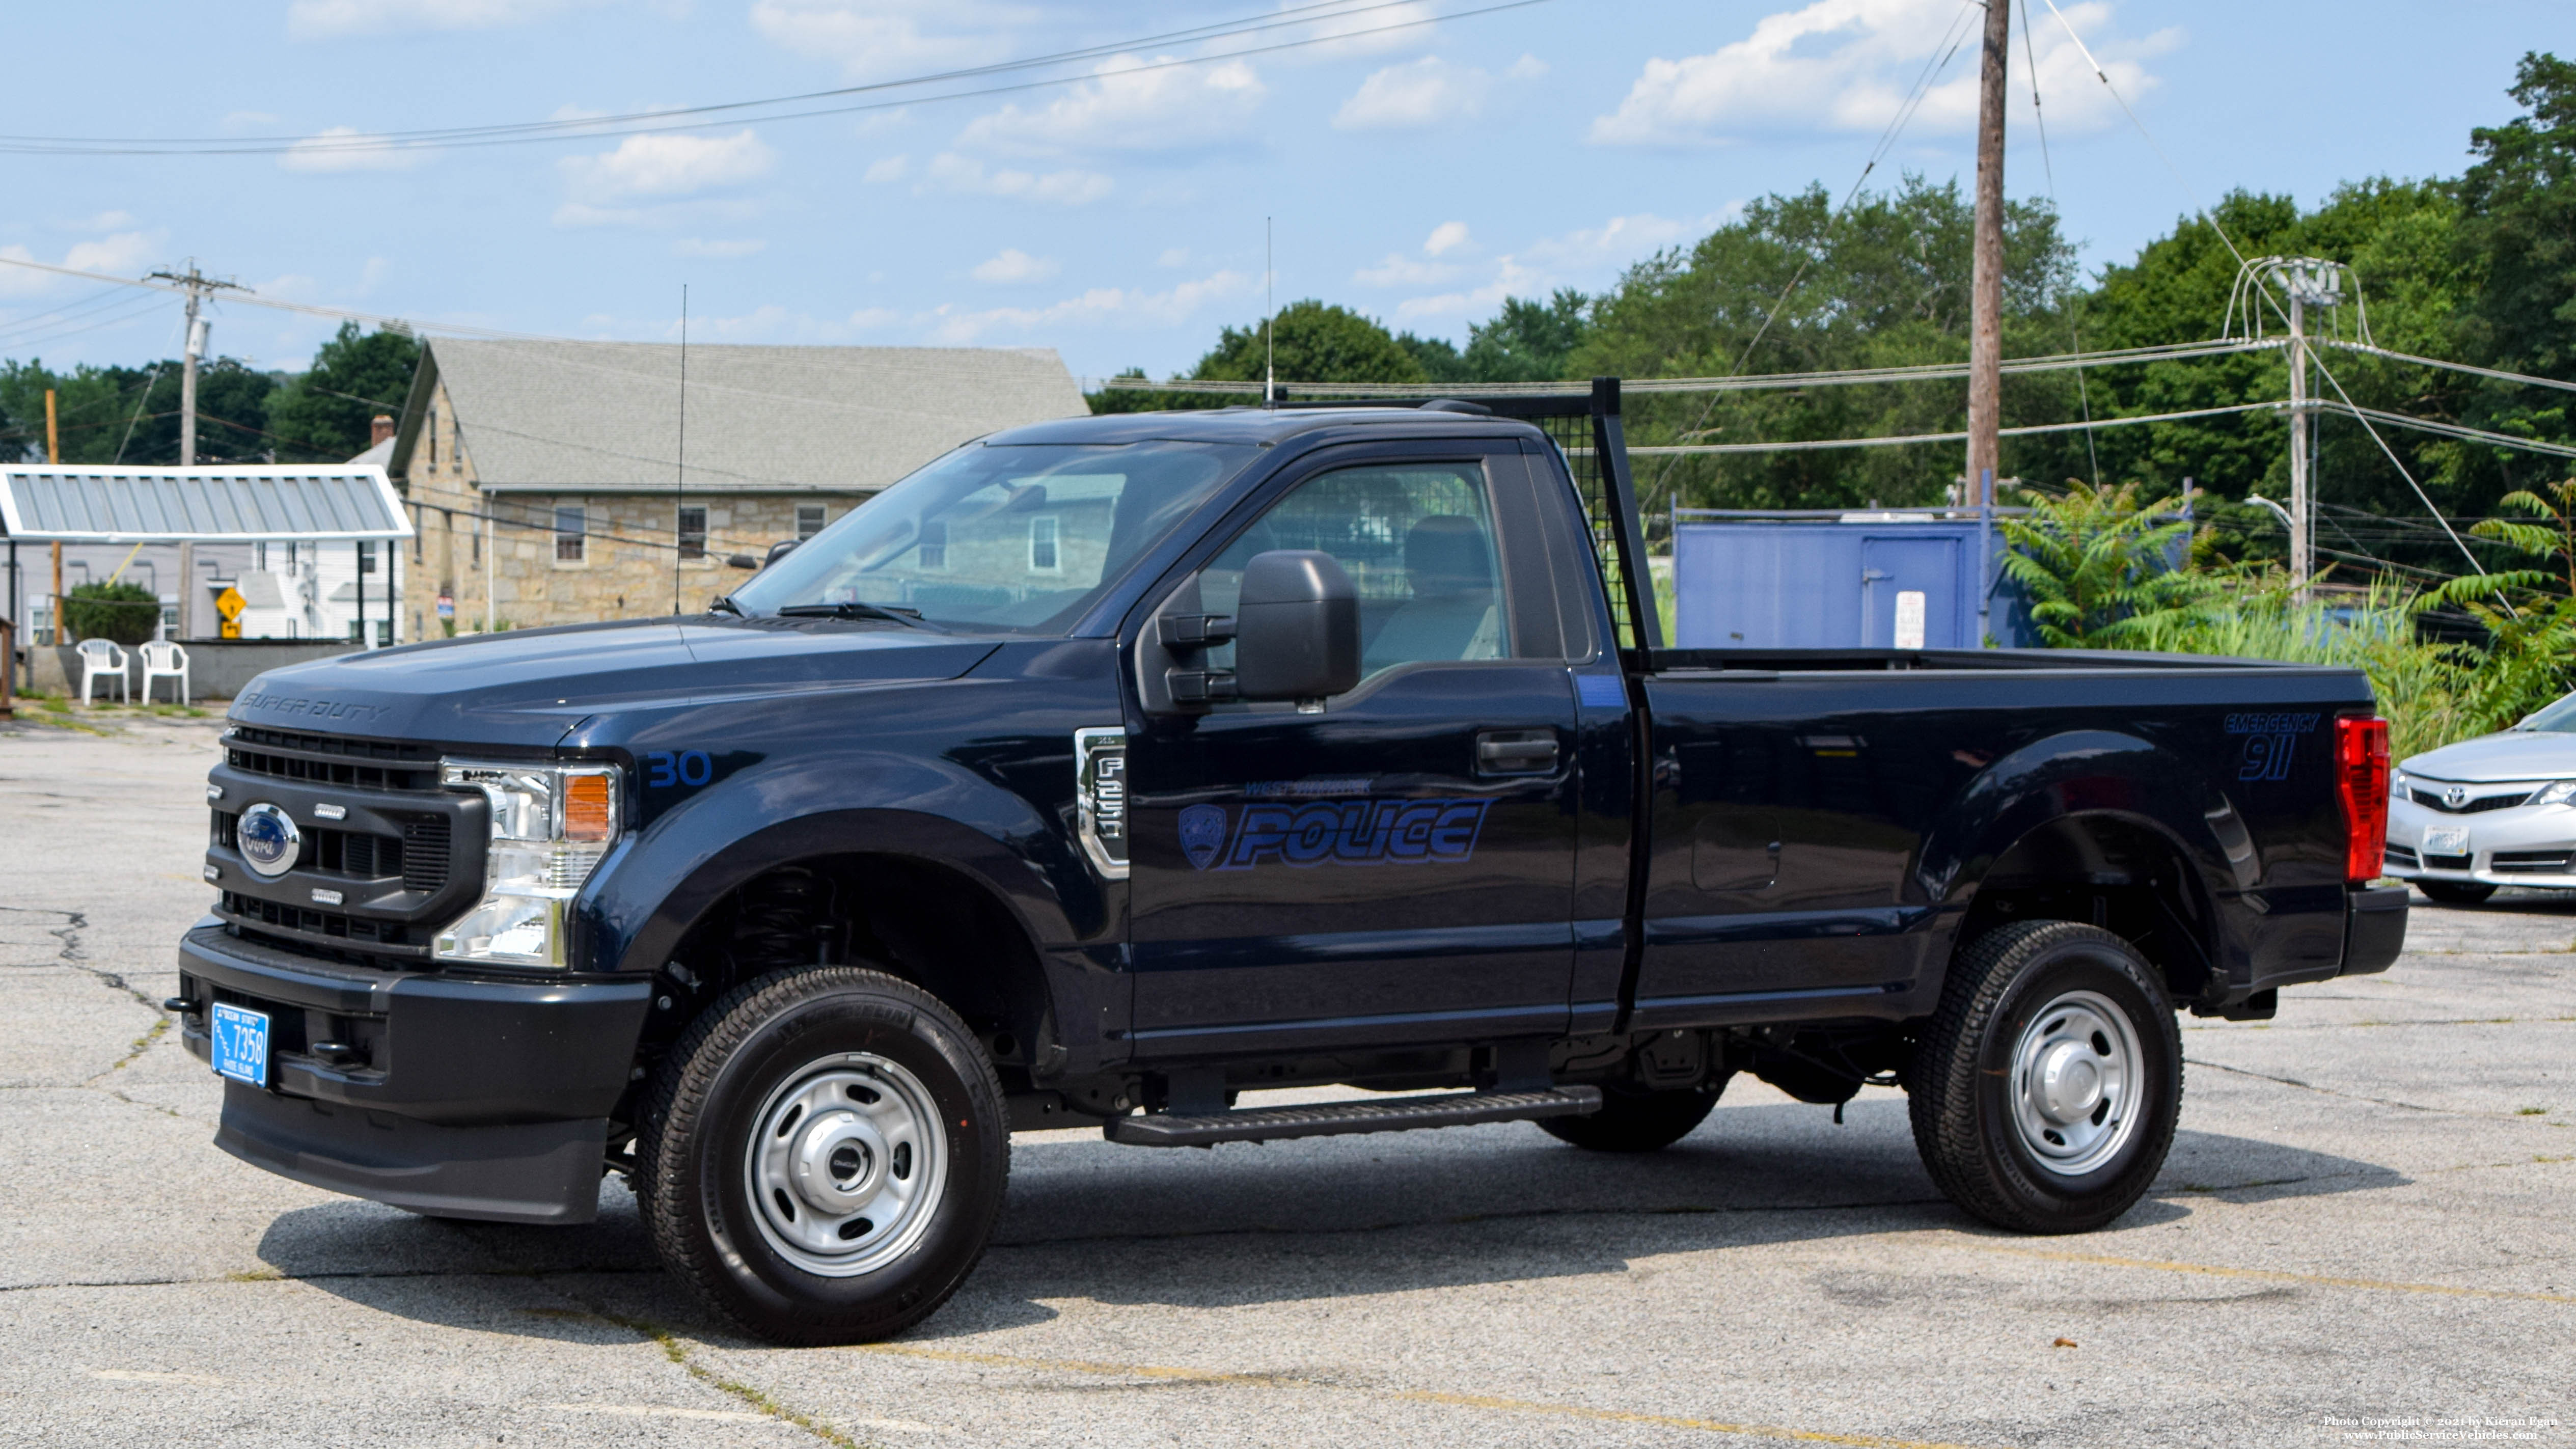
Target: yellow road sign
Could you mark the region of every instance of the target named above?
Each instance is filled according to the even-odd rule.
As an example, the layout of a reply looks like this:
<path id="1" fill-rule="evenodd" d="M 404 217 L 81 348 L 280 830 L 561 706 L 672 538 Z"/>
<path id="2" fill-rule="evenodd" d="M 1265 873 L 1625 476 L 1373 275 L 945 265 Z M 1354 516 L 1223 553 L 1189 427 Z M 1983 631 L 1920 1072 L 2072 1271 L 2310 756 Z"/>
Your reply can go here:
<path id="1" fill-rule="evenodd" d="M 219 638 L 241 638 L 239 618 L 247 606 L 247 601 L 237 588 L 228 586 L 220 593 L 215 601 L 215 608 L 220 617 Z"/>

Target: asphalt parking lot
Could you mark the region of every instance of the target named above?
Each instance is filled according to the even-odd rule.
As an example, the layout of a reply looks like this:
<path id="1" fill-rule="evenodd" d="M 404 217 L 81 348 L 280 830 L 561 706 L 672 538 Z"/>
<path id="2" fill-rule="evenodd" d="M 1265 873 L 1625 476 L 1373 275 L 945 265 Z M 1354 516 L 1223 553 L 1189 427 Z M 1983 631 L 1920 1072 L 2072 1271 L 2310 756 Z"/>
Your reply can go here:
<path id="1" fill-rule="evenodd" d="M 0 1441 L 68 1445 L 1269 1445 L 1706 1444 L 2189 1445 L 2576 1441 L 2576 901 L 2512 892 L 2471 911 L 2416 905 L 2408 954 L 2389 974 L 2293 991 L 2273 1024 L 2190 1023 L 2184 1128 L 2158 1190 L 2111 1229 L 2080 1238 L 2016 1239 L 1974 1225 L 1939 1197 L 1917 1163 L 1897 1093 L 1865 1092 L 1842 1124 L 1744 1078 L 1700 1131 L 1668 1152 L 1629 1160 L 1578 1153 L 1525 1124 L 1176 1153 L 1113 1147 L 1082 1131 L 1019 1137 L 1000 1239 L 958 1299 L 902 1341 L 867 1349 L 775 1350 L 713 1333 L 657 1270 L 623 1187 L 609 1186 L 597 1225 L 557 1230 L 447 1224 L 312 1190 L 241 1165 L 211 1146 L 220 1091 L 164 1028 L 174 939 L 204 906 L 202 782 L 218 721 L 131 723 L 104 735 L 0 727 L 0 1396 Z"/>

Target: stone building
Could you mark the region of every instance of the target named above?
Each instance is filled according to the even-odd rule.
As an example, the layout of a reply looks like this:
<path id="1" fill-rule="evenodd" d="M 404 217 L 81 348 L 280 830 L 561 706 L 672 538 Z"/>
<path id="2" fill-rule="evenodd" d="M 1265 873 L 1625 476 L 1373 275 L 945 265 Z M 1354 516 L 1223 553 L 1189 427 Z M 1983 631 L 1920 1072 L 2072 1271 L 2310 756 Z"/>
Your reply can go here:
<path id="1" fill-rule="evenodd" d="M 684 406 L 678 346 L 596 342 L 438 339 L 427 343 L 386 463 L 414 515 L 405 603 L 409 637 L 656 615 L 697 610 L 747 577 L 725 560 L 817 531 L 875 492 L 963 442 L 1000 429 L 1085 412 L 1078 385 L 1052 350 L 689 346 Z"/>

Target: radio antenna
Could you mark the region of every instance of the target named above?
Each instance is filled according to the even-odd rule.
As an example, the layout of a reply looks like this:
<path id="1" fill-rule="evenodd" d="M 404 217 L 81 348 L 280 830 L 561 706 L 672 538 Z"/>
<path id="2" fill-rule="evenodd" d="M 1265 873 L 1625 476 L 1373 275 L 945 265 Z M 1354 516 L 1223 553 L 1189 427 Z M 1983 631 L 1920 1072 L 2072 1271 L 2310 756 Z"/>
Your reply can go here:
<path id="1" fill-rule="evenodd" d="M 688 288 L 685 282 L 681 290 L 679 329 L 679 395 L 674 504 L 674 560 L 672 614 L 677 617 L 681 611 L 683 542 L 682 530 L 685 489 L 685 448 Z"/>
<path id="2" fill-rule="evenodd" d="M 1265 361 L 1264 406 L 1276 407 L 1275 360 L 1275 275 L 1273 237 L 1273 218 L 1265 216 L 1265 323 L 1264 327 Z"/>

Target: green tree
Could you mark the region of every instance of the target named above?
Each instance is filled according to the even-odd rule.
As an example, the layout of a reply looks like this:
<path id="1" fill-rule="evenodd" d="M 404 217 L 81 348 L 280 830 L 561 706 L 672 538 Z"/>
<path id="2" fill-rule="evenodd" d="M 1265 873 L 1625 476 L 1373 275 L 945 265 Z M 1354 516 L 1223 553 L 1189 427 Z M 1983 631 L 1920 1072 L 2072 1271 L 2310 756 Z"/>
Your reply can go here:
<path id="1" fill-rule="evenodd" d="M 371 446 L 371 419 L 378 414 L 399 415 L 421 355 L 420 343 L 410 333 L 388 330 L 362 334 L 356 322 L 344 322 L 334 337 L 321 344 L 308 371 L 276 390 L 267 400 L 268 431 L 289 456 L 345 461 Z"/>
<path id="2" fill-rule="evenodd" d="M 129 648 L 152 638 L 161 619 L 159 602 L 151 590 L 121 580 L 92 582 L 72 587 L 63 601 L 64 624 L 72 638 L 104 638 Z"/>
<path id="3" fill-rule="evenodd" d="M 2527 113 L 2502 126 L 2472 131 L 2472 148 L 2480 157 L 2458 184 L 2462 215 L 2457 237 L 2463 269 L 2479 270 L 2483 284 L 2458 329 L 2465 352 L 2500 369 L 2565 380 L 2576 379 L 2576 64 L 2542 52 L 2525 55 L 2510 93 Z M 2471 421 L 2494 430 L 2563 442 L 2576 437 L 2566 394 L 2488 381 L 2472 390 L 2465 409 Z"/>
<path id="4" fill-rule="evenodd" d="M 1629 269 L 1615 289 L 1593 302 L 1586 336 L 1562 365 L 1562 375 L 1705 376 L 1963 362 L 1967 354 L 1972 208 L 1955 182 L 1936 184 L 1909 173 L 1892 192 L 1864 194 L 1839 215 L 1823 187 L 1765 197 L 1687 250 L 1667 250 Z M 1771 441 L 1941 432 L 1963 427 L 1964 387 L 1948 382 L 1729 392 L 1711 395 L 1634 395 L 1629 403 L 1631 443 Z M 1638 470 L 1649 513 L 1670 497 L 1689 504 L 1766 507 L 1938 502 L 1960 466 L 1958 448 L 1928 446 L 1677 457 Z M 2045 203 L 2009 205 L 2006 216 L 2005 341 L 2008 354 L 2063 351 L 2067 343 L 2063 306 L 2075 277 L 2075 255 Z M 2074 383 L 2062 374 L 2007 379 L 2005 421 L 2056 421 L 2075 414 Z"/>
<path id="5" fill-rule="evenodd" d="M 1568 364 L 1590 336 L 1592 299 L 1576 289 L 1562 288 L 1543 301 L 1508 296 L 1496 316 L 1486 322 L 1470 325 L 1470 342 L 1460 358 L 1465 380 L 1484 382 L 1552 381 L 1568 377 Z"/>
<path id="6" fill-rule="evenodd" d="M 2002 558 L 2003 571 L 2026 591 L 2035 626 L 2048 646 L 2071 648 L 2134 648 L 2139 636 L 2151 636 L 2171 616 L 2190 607 L 2200 591 L 2191 575 L 2175 565 L 2191 524 L 2175 515 L 2175 500 L 2141 501 L 2135 482 L 2118 486 L 2074 487 L 2062 494 L 2023 489 L 2028 514 L 2001 519 L 1999 527 L 2011 549 Z"/>
<path id="7" fill-rule="evenodd" d="M 1279 311 L 1270 326 L 1222 327 L 1218 341 L 1185 377 L 1190 380 L 1260 382 L 1271 360 L 1270 338 L 1275 336 L 1275 376 L 1282 382 L 1424 383 L 1431 380 L 1421 361 L 1379 323 L 1352 310 L 1310 299 L 1294 302 Z M 1234 406 L 1257 400 L 1257 395 L 1165 393 L 1117 388 L 1113 385 L 1090 397 L 1094 413 Z"/>
<path id="8" fill-rule="evenodd" d="M 64 463 L 169 465 L 177 463 L 182 363 L 174 358 L 140 368 L 82 365 L 60 374 L 32 360 L 0 364 L 0 409 L 13 423 L 4 444 L 15 457 L 41 459 L 45 444 L 43 392 L 56 390 L 58 430 Z M 266 401 L 278 378 L 230 357 L 201 364 L 198 397 L 197 461 L 204 463 L 264 462 L 276 451 L 267 434 Z M 290 461 L 308 461 L 288 451 Z"/>

